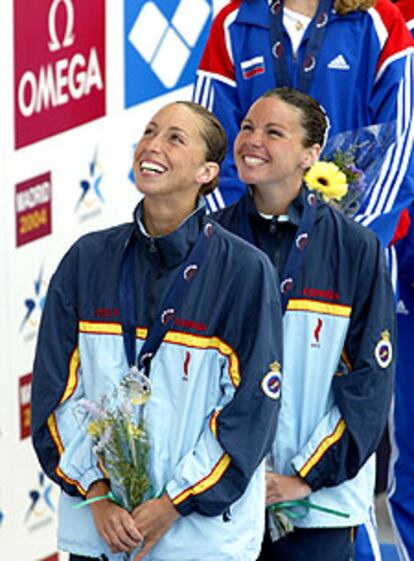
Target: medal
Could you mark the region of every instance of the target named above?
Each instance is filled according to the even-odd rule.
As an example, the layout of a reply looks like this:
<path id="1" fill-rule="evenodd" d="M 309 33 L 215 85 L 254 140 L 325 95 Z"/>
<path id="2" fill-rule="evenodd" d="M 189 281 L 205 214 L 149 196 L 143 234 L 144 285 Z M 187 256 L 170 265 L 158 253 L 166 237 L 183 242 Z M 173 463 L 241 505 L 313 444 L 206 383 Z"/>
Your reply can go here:
<path id="1" fill-rule="evenodd" d="M 151 396 L 150 368 L 151 362 L 168 330 L 173 327 L 177 312 L 207 255 L 208 245 L 213 233 L 213 227 L 211 223 L 207 223 L 201 229 L 198 238 L 186 260 L 182 265 L 160 307 L 155 320 L 148 332 L 147 337 L 139 353 L 136 352 L 136 323 L 135 312 L 137 307 L 134 281 L 135 275 L 133 245 L 131 239 L 127 241 L 124 258 L 121 268 L 119 288 L 119 304 L 125 353 L 130 369 L 123 377 L 120 382 L 120 389 L 125 400 L 129 400 L 132 405 L 144 405 Z"/>
<path id="2" fill-rule="evenodd" d="M 130 369 L 123 377 L 120 383 L 120 388 L 125 399 L 129 399 L 132 405 L 143 405 L 149 398 L 151 394 L 151 383 L 149 378 L 139 371 L 135 365 L 130 368 Z"/>

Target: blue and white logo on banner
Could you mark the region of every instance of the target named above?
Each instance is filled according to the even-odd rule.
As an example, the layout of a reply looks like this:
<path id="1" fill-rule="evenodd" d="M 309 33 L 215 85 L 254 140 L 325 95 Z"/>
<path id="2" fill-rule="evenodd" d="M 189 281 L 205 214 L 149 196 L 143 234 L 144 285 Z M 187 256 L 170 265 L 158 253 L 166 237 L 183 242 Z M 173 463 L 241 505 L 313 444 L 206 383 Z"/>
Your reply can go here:
<path id="1" fill-rule="evenodd" d="M 25 522 L 27 523 L 33 518 L 45 517 L 49 513 L 55 513 L 56 511 L 55 507 L 52 501 L 53 486 L 46 478 L 45 474 L 43 472 L 39 472 L 37 486 L 29 491 L 28 495 L 30 504 L 26 510 L 24 517 Z"/>
<path id="2" fill-rule="evenodd" d="M 178 88 L 190 84 L 194 81 L 195 73 L 207 39 L 213 14 L 212 0 L 124 0 L 125 28 L 125 106 L 130 107 Z"/>
<path id="3" fill-rule="evenodd" d="M 33 282 L 34 290 L 31 295 L 24 300 L 25 310 L 24 316 L 20 325 L 20 332 L 24 331 L 28 334 L 33 335 L 35 330 L 38 328 L 45 303 L 47 287 L 43 277 L 43 264 L 40 268 L 38 276 Z"/>

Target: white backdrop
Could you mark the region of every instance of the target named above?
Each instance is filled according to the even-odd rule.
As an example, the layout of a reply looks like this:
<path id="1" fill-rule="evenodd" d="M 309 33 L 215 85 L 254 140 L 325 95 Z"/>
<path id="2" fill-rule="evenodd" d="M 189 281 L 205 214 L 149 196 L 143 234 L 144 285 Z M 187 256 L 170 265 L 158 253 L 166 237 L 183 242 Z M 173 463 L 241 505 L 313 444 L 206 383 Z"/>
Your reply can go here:
<path id="1" fill-rule="evenodd" d="M 0 252 L 1 259 L 0 418 L 0 559 L 18 561 L 57 561 L 55 508 L 59 491 L 42 473 L 32 450 L 29 431 L 31 371 L 42 305 L 50 277 L 66 248 L 83 233 L 128 220 L 139 197 L 129 177 L 134 143 L 146 122 L 159 107 L 172 100 L 190 98 L 192 78 L 213 16 L 227 0 L 35 0 L 2 0 L 0 12 Z"/>

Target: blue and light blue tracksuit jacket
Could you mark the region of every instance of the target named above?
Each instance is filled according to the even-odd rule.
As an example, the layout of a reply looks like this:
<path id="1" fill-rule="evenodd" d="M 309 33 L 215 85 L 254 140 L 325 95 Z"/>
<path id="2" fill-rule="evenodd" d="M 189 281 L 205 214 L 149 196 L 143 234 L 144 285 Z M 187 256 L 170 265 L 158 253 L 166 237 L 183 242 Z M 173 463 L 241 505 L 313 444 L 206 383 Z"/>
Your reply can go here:
<path id="1" fill-rule="evenodd" d="M 165 488 L 175 506 L 182 515 L 146 558 L 150 560 L 234 560 L 253 561 L 258 556 L 263 530 L 264 494 L 264 470 L 262 461 L 269 451 L 274 437 L 279 406 L 278 394 L 266 386 L 267 375 L 281 359 L 281 312 L 274 271 L 266 256 L 214 223 L 207 256 L 187 294 L 172 329 L 168 331 L 151 364 L 152 395 L 146 407 L 145 416 L 151 442 L 149 473 L 154 487 L 159 491 Z M 182 263 L 194 244 L 205 221 L 204 210 L 200 207 L 171 235 L 150 239 L 139 226 L 140 205 L 134 223 L 83 236 L 66 254 L 51 281 L 41 324 L 33 374 L 32 413 L 33 442 L 43 468 L 61 487 L 58 539 L 60 549 L 87 556 L 97 557 L 102 554 L 116 560 L 95 530 L 89 506 L 75 511 L 72 507 L 82 501 L 91 483 L 104 477 L 92 452 L 90 439 L 80 427 L 74 412 L 77 401 L 83 397 L 93 401 L 112 390 L 128 370 L 119 316 L 118 279 L 127 240 L 134 245 L 137 304 L 136 340 L 139 351 L 164 297 Z"/>
<path id="2" fill-rule="evenodd" d="M 318 202 L 317 217 L 304 258 L 304 262 L 292 289 L 284 317 L 284 366 L 282 403 L 277 432 L 272 451 L 273 471 L 283 474 L 300 474 L 312 488 L 311 501 L 319 505 L 348 513 L 350 518 L 342 518 L 311 509 L 306 517 L 293 522 L 300 527 L 329 527 L 352 526 L 363 523 L 373 499 L 375 475 L 375 460 L 373 454 L 380 440 L 386 423 L 392 391 L 394 367 L 393 348 L 395 326 L 393 292 L 379 242 L 372 232 L 323 203 Z M 265 219 L 257 211 L 250 193 L 246 193 L 239 202 L 213 215 L 224 227 L 241 236 L 240 214 L 250 221 L 256 245 L 265 251 L 278 270 L 286 254 L 286 239 L 293 243 L 303 207 L 303 198 L 308 192 L 303 188 L 301 194 L 289 207 L 289 223 L 279 222 L 277 217 Z"/>
<path id="3" fill-rule="evenodd" d="M 396 122 L 397 140 L 389 149 L 380 174 L 367 200 L 356 219 L 376 232 L 385 247 L 391 239 L 400 213 L 414 197 L 414 179 L 408 172 L 414 169 L 414 159 L 411 155 L 414 135 L 414 95 L 412 88 L 414 77 L 414 43 L 397 8 L 388 0 L 378 0 L 374 7 L 365 12 L 359 11 L 343 16 L 333 12 L 329 21 L 309 94 L 323 106 L 330 120 L 330 137 L 338 133 L 380 123 Z M 229 139 L 228 153 L 222 168 L 220 188 L 206 198 L 212 211 L 236 201 L 244 191 L 244 185 L 238 180 L 232 153 L 234 139 L 251 104 L 267 90 L 277 86 L 273 65 L 269 33 L 269 17 L 268 0 L 232 0 L 217 15 L 212 25 L 210 36 L 200 63 L 193 95 L 194 99 L 214 112 L 224 126 Z M 287 34 L 287 56 L 294 88 L 297 83 L 297 70 L 303 59 L 310 32 L 308 27 L 299 48 L 297 59 L 293 56 Z"/>

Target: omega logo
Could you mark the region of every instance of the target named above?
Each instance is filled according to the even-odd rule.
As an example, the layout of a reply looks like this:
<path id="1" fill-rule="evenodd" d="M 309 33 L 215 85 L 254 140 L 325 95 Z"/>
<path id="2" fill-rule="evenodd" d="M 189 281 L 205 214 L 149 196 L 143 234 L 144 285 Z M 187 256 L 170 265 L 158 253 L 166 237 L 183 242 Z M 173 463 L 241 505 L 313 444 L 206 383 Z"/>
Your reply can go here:
<path id="1" fill-rule="evenodd" d="M 104 85 L 97 51 L 95 47 L 91 47 L 88 53 L 77 52 L 41 66 L 37 69 L 29 70 L 23 73 L 19 81 L 17 94 L 18 98 L 18 105 L 21 115 L 27 118 L 47 110 L 64 105 L 73 100 L 78 100 L 91 94 L 93 90 L 102 90 Z M 74 44 L 74 9 L 72 0 L 53 0 L 48 15 L 48 23 L 50 39 L 48 46 L 49 52 L 56 52 Z M 57 12 L 62 3 L 66 10 L 66 28 L 63 37 L 58 38 L 56 27 Z"/>
<path id="2" fill-rule="evenodd" d="M 50 51 L 53 52 L 58 50 L 63 47 L 70 47 L 74 42 L 73 28 L 74 26 L 74 8 L 71 0 L 53 0 L 49 13 L 48 26 L 50 39 L 48 46 Z M 56 16 L 58 8 L 60 4 L 63 4 L 66 9 L 66 28 L 62 43 L 58 40 L 56 29 Z"/>

